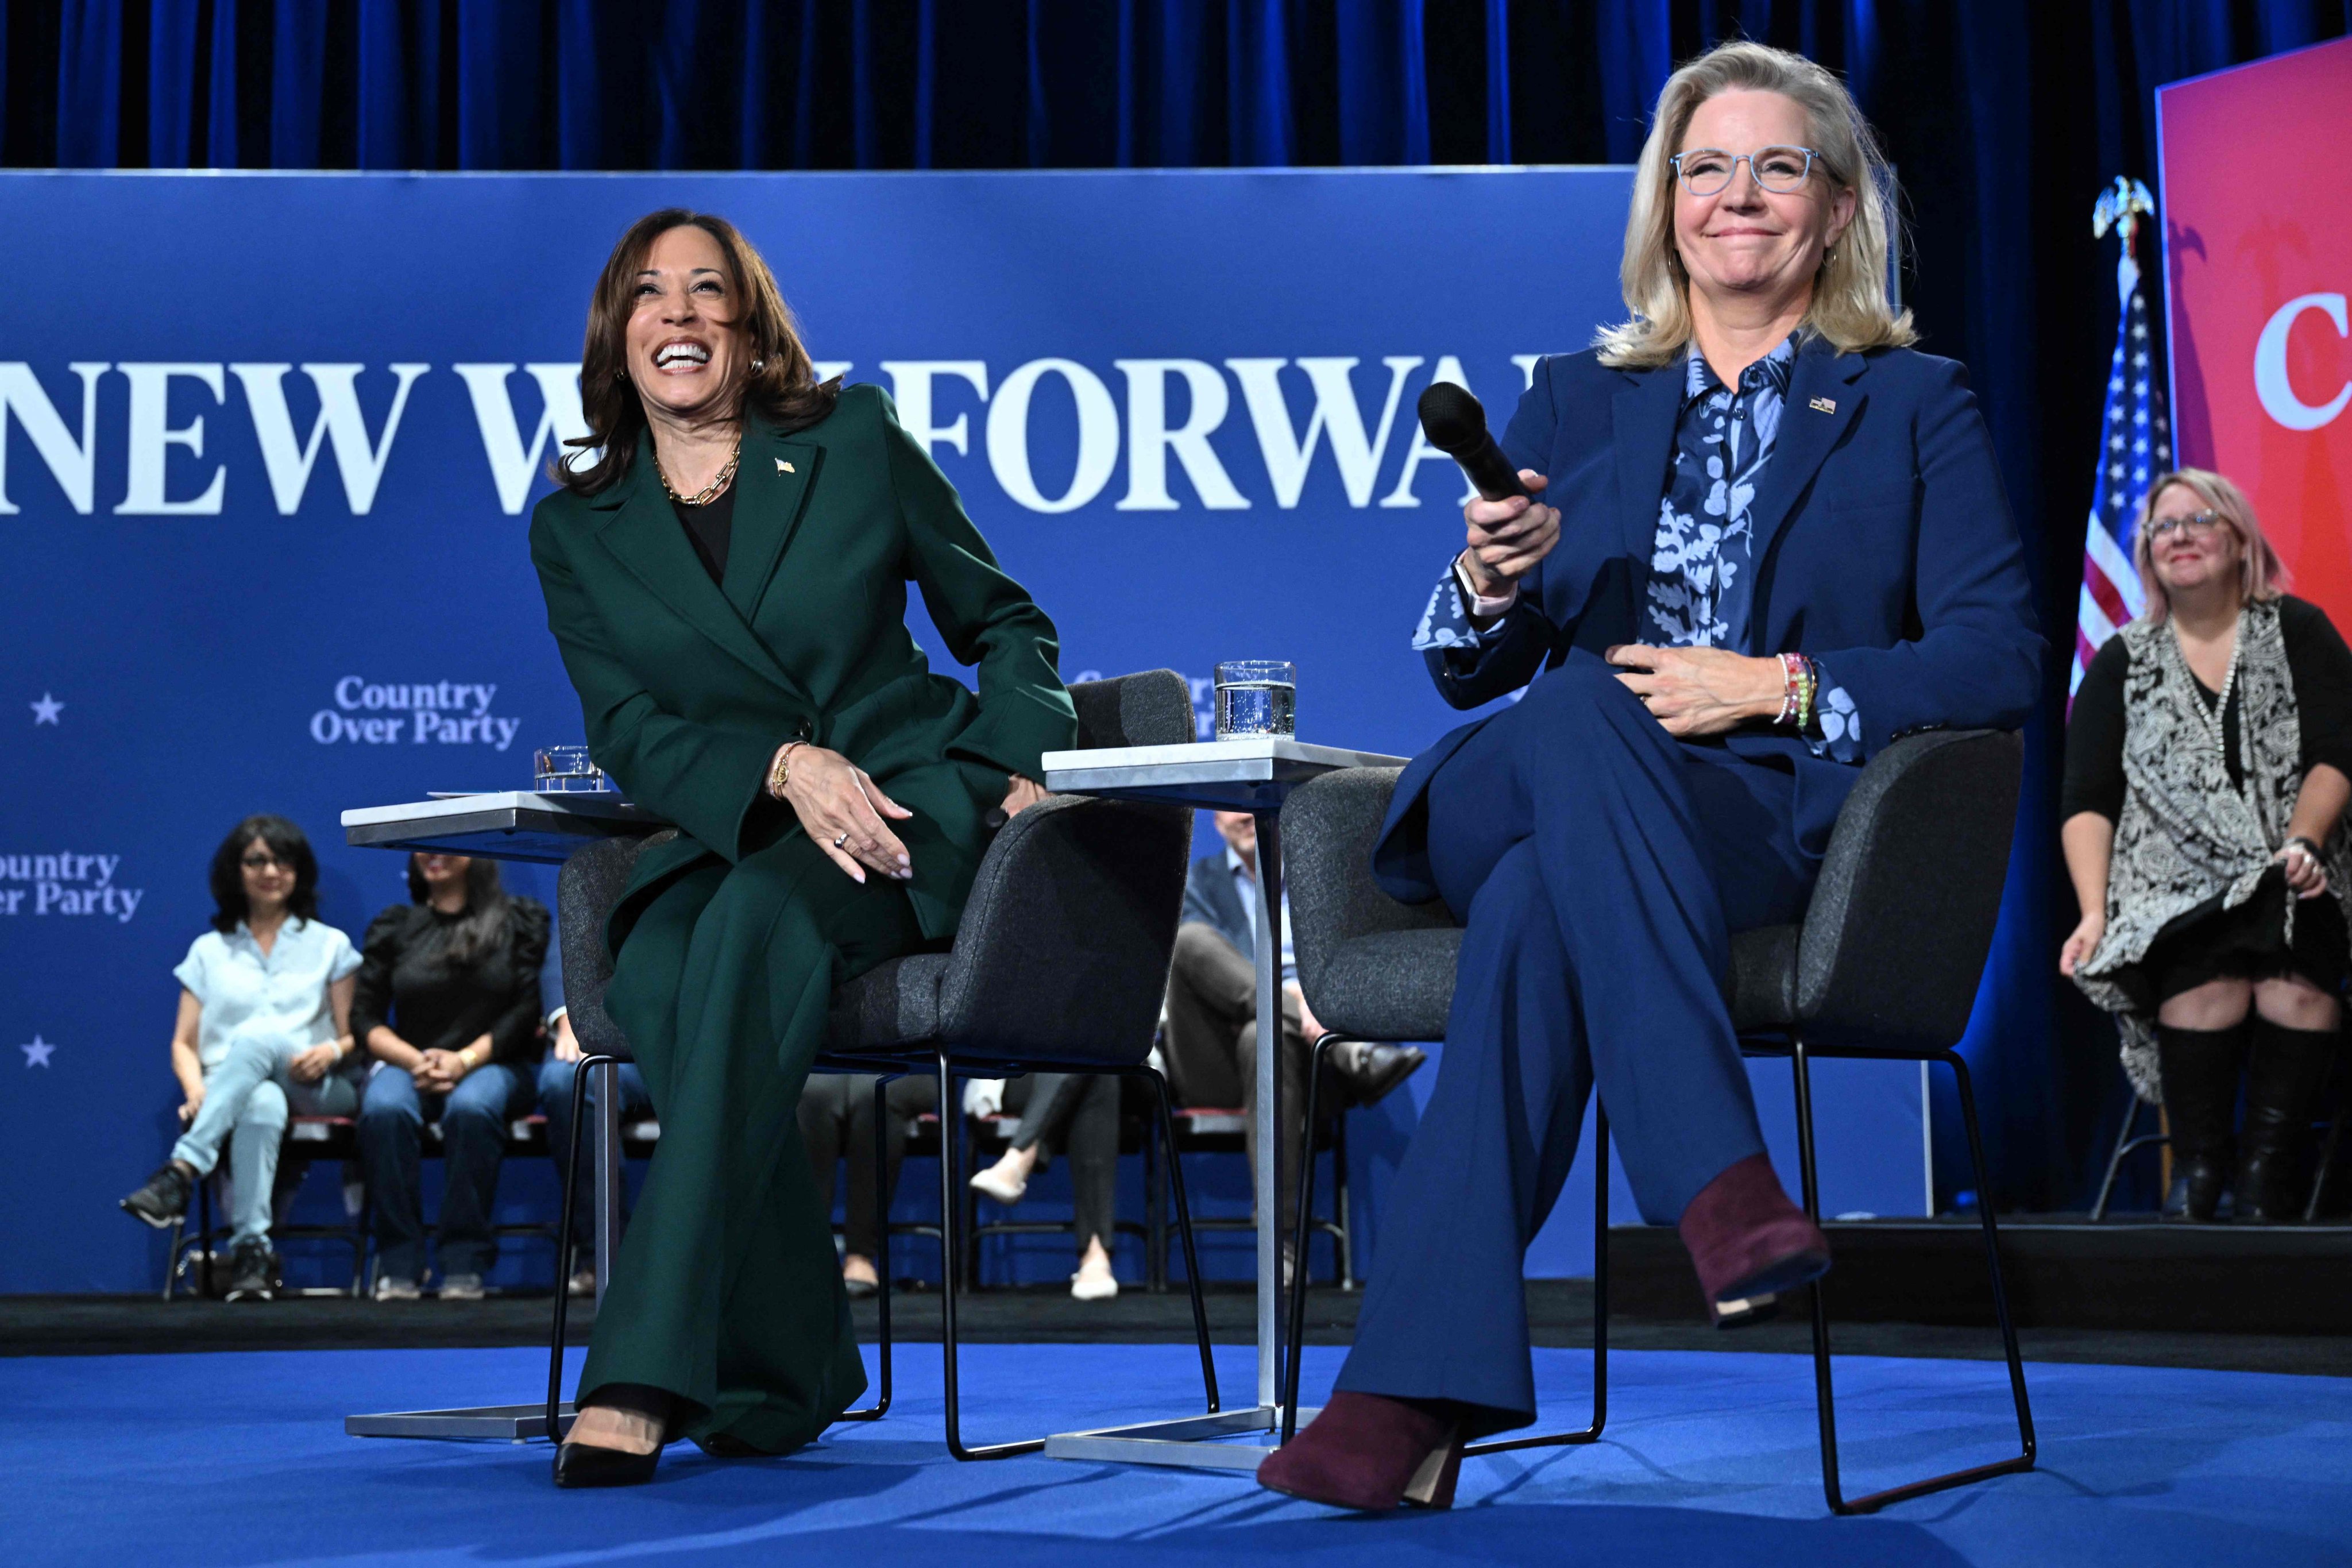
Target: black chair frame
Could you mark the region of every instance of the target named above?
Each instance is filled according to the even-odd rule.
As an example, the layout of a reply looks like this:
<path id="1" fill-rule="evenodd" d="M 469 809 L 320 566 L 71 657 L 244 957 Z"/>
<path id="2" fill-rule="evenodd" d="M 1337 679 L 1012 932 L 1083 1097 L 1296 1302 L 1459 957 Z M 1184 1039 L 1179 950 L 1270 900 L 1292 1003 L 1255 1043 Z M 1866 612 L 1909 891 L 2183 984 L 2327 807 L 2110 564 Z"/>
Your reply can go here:
<path id="1" fill-rule="evenodd" d="M 1609 1133 L 1605 1110 L 1596 1108 L 1596 1146 L 1602 1153 L 1596 1168 L 1594 1316 L 1592 1419 L 1587 1427 L 1572 1432 L 1489 1440 L 1465 1447 L 1465 1456 L 1540 1447 L 1587 1444 L 1598 1441 L 1606 1424 L 1607 1376 L 1609 1185 L 1606 1161 Z M 1286 1444 L 1295 1435 L 1299 1403 L 1298 1387 L 1303 1349 L 1307 1281 L 1304 1268 L 1287 1291 L 1285 1337 L 1282 1442 Z M 1310 1127 L 1317 1113 L 1324 1068 L 1331 1050 L 1350 1037 L 1328 1033 L 1318 1039 L 1314 1050 L 1306 1111 Z M 1313 1160 L 1307 1159 L 1300 1174 L 1295 1235 L 1306 1234 L 1311 1214 L 1314 1185 Z"/>
<path id="2" fill-rule="evenodd" d="M 545 1426 L 551 1442 L 560 1441 L 563 1427 L 560 1423 L 563 1352 L 568 1322 L 569 1280 L 576 1262 L 577 1245 L 570 1221 L 575 1200 L 586 1094 L 592 1070 L 604 1069 L 608 1073 L 606 1093 L 614 1093 L 620 1057 L 601 1054 L 583 1056 L 573 1077 L 571 1112 L 572 1136 L 563 1155 L 562 1203 L 558 1280 L 554 1300 Z M 878 1385 L 877 1401 L 870 1406 L 844 1411 L 838 1418 L 846 1421 L 877 1421 L 887 1412 L 893 1398 L 890 1302 L 889 1225 L 880 1226 L 881 1257 L 876 1260 L 879 1285 L 877 1294 Z M 890 1080 L 904 1074 L 887 1073 L 877 1078 L 875 1088 L 877 1119 L 887 1116 L 887 1089 Z M 875 1169 L 877 1193 L 887 1192 L 886 1158 L 881 1139 L 876 1139 Z M 943 1273 L 952 1276 L 952 1264 L 943 1264 Z"/>
<path id="3" fill-rule="evenodd" d="M 185 1215 L 174 1223 L 167 1247 L 166 1268 L 162 1300 L 173 1300 L 175 1283 L 181 1269 L 192 1261 L 195 1267 L 197 1297 L 209 1299 L 215 1291 L 214 1264 L 219 1239 L 226 1233 L 215 1224 L 211 1199 L 211 1175 L 194 1183 L 198 1223 L 193 1235 L 188 1232 Z M 372 1254 L 372 1198 L 364 1195 L 360 1212 L 347 1226 L 309 1225 L 272 1225 L 272 1241 L 331 1241 L 352 1248 L 353 1256 L 352 1284 L 341 1293 L 354 1300 L 363 1296 Z M 298 1156 L 303 1165 L 342 1157 L 332 1153 Z M 286 1155 L 282 1151 L 297 1142 L 290 1129 L 281 1144 L 281 1171 Z"/>
<path id="4" fill-rule="evenodd" d="M 1334 1197 L 1331 1215 L 1305 1218 L 1292 1235 L 1326 1236 L 1334 1243 L 1334 1283 L 1344 1292 L 1354 1292 L 1360 1284 L 1354 1268 L 1353 1238 L 1350 1226 L 1346 1113 L 1343 1110 L 1324 1119 L 1319 1126 L 1311 1119 L 1307 1124 L 1317 1131 L 1307 1142 L 1306 1152 L 1310 1159 L 1329 1153 L 1334 1170 Z M 1252 1216 L 1195 1218 L 1192 1226 L 1197 1232 L 1233 1232 L 1255 1234 L 1258 1222 Z M 1310 1059 L 1313 1068 L 1319 1074 L 1327 1058 L 1320 1051 Z M 1164 1273 L 1166 1240 L 1164 1234 L 1160 1238 L 1159 1268 Z M 1317 1098 L 1310 1089 L 1307 1110 L 1310 1118 L 1317 1114 Z M 1302 1269 L 1309 1268 L 1311 1247 L 1300 1254 Z M 1192 1152 L 1231 1152 L 1234 1150 L 1196 1150 Z M 1346 1037 L 1329 1036 L 1335 1046 Z M 1183 1151 L 1171 1151 L 1171 1162 Z"/>
<path id="5" fill-rule="evenodd" d="M 1951 730 L 1897 741 L 1865 768 L 1840 816 L 1803 923 L 1735 935 L 1727 993 L 1744 1056 L 1790 1058 L 1794 1083 L 1803 1209 L 1820 1223 L 1811 1061 L 1830 1058 L 1946 1063 L 1956 1074 L 1979 1204 L 1979 1218 L 2018 1428 L 2020 1452 L 2007 1458 L 1848 1499 L 1840 1478 L 1828 1319 L 1821 1282 L 1809 1286 L 1824 1496 L 1833 1514 L 1870 1513 L 1896 1501 L 2034 1467 L 2037 1442 L 1999 1254 L 1998 1233 L 1970 1076 L 1953 1046 L 1964 1031 L 1996 921 L 2014 822 L 2022 748 L 2016 735 Z M 1395 775 L 1370 770 L 1318 779 L 1292 796 L 1285 814 L 1307 809 L 1323 841 L 1294 834 L 1292 889 L 1301 916 L 1298 946 L 1310 996 L 1328 981 L 1339 994 L 1316 999 L 1318 1015 L 1358 1032 L 1439 1029 L 1450 1001 L 1452 961 L 1443 944 L 1460 936 L 1444 907 L 1399 905 L 1370 881 L 1370 836 L 1387 814 Z M 1605 1330 L 1607 1311 L 1606 1120 L 1596 1148 L 1597 1211 L 1594 1424 L 1584 1431 L 1471 1445 L 1466 1453 L 1594 1441 L 1605 1413 Z M 1304 1291 L 1291 1299 L 1286 1404 L 1296 1410 Z M 1353 990 L 1384 971 L 1409 975 L 1405 990 L 1358 1005 Z M 1887 959 L 1916 943 L 1946 958 L 1926 972 Z M 1312 1166 L 1301 1173 L 1301 1213 L 1311 1196 Z M 1914 889 L 1931 885 L 1940 896 L 1923 900 Z"/>

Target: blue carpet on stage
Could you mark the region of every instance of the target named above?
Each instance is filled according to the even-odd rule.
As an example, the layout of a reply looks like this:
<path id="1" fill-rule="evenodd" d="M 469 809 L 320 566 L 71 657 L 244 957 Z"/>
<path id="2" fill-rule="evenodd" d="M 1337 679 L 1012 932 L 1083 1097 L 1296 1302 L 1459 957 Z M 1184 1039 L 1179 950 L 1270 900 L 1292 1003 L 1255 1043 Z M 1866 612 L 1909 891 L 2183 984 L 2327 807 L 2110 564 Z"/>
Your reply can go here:
<path id="1" fill-rule="evenodd" d="M 673 1447 L 656 1485 L 624 1492 L 558 1493 L 549 1485 L 547 1447 L 358 1440 L 341 1434 L 346 1413 L 529 1399 L 545 1362 L 525 1351 L 391 1351 L 0 1360 L 0 1552 L 7 1563 L 984 1563 L 1506 1562 L 1725 1568 L 1766 1563 L 2265 1565 L 2352 1563 L 2352 1391 L 2344 1380 L 2147 1368 L 2038 1364 L 2029 1370 L 2042 1439 L 2042 1469 L 1853 1520 L 1826 1518 L 1819 1483 L 1809 1362 L 1742 1353 L 1622 1352 L 1612 1357 L 1612 1417 L 1602 1445 L 1472 1459 L 1452 1513 L 1357 1520 L 1269 1495 L 1238 1474 L 1082 1465 L 1036 1458 L 960 1466 L 943 1453 L 937 1347 L 901 1348 L 897 1406 L 883 1423 L 842 1426 L 815 1447 L 781 1461 L 719 1461 Z M 1182 1346 L 985 1346 L 965 1352 L 967 1439 L 990 1440 L 1197 1410 L 1197 1360 Z M 1999 1458 L 2014 1439 L 2001 1371 L 1995 1363 L 1853 1359 L 1838 1363 L 1849 1489 Z M 1581 1424 L 1589 1359 L 1577 1352 L 1537 1352 L 1548 1414 Z M 1220 1348 L 1228 1401 L 1247 1397 L 1250 1352 Z M 1310 1352 L 1310 1384 L 1327 1385 L 1340 1352 Z"/>

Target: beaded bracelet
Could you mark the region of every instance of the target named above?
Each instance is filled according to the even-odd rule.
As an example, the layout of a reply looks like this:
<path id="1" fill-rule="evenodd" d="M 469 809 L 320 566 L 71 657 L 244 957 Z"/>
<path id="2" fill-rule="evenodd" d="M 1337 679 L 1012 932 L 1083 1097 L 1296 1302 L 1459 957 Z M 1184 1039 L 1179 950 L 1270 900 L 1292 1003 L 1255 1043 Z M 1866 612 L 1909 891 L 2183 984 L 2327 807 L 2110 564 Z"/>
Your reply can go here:
<path id="1" fill-rule="evenodd" d="M 1785 684 L 1783 703 L 1775 723 L 1802 729 L 1810 721 L 1815 692 L 1816 679 L 1810 660 L 1800 653 L 1784 653 L 1779 656 L 1783 667 Z"/>

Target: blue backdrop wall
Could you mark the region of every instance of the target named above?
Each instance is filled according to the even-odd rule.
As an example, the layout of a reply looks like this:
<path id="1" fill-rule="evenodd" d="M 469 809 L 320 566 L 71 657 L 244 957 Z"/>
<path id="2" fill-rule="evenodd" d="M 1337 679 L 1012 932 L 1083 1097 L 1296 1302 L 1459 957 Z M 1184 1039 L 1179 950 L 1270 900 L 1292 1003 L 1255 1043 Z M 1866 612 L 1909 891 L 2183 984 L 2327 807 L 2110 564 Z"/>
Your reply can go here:
<path id="1" fill-rule="evenodd" d="M 1405 644 L 1432 580 L 1459 544 L 1460 474 L 1420 438 L 1412 403 L 1433 376 L 1465 381 L 1505 417 L 1538 354 L 1580 345 L 1612 316 L 1624 170 L 1503 174 L 1196 174 L 635 177 L 0 175 L 0 233 L 73 235 L 79 307 L 17 313 L 0 365 L 0 662 L 25 689 L 0 775 L 0 1008 L 12 1059 L 0 1073 L 0 1289 L 137 1289 L 157 1279 L 158 1245 L 111 1207 L 167 1145 L 175 1098 L 163 1068 L 176 961 L 208 913 L 204 859 L 232 822 L 268 808 L 305 825 L 323 861 L 323 917 L 352 933 L 403 892 L 401 857 L 341 846 L 339 812 L 443 791 L 528 786 L 532 748 L 582 735 L 522 542 L 557 438 L 579 431 L 575 355 L 589 284 L 618 229 L 646 208 L 683 201 L 734 216 L 776 264 L 824 369 L 888 386 L 1003 558 L 1058 620 L 1068 677 L 1172 665 L 1202 690 L 1219 658 L 1295 658 L 1302 735 L 1370 750 L 1411 753 L 1454 722 Z M 1832 1120 L 1864 1129 L 1832 1152 L 1832 1207 L 1916 1213 L 1924 1201 L 1916 1074 L 1862 1068 Z M 1407 1095 L 1359 1126 L 1359 1191 L 1372 1211 L 1413 1115 Z M 1520 242 L 1475 291 L 1454 287 L 1455 236 L 1508 227 Z M 1575 1197 L 1531 1265 L 1538 1273 L 1582 1270 L 1588 1211 Z M 544 1171 L 515 1167 L 508 1208 L 544 1209 Z M 1243 1198 L 1238 1161 L 1203 1179 Z M 512 884 L 551 897 L 545 873 L 516 868 Z"/>
<path id="2" fill-rule="evenodd" d="M 1648 106 L 1673 63 L 1730 35 L 1799 49 L 1844 73 L 1902 172 L 1915 242 L 1905 291 L 1933 350 L 1965 361 L 1982 402 L 2037 571 L 2045 620 L 2072 621 L 2113 317 L 2113 254 L 2088 232 L 2088 203 L 2118 172 L 2153 177 L 2155 85 L 2345 33 L 2352 0 L 0 0 L 0 163 L 31 168 L 867 169 L 1625 162 L 1639 143 Z M 2003 1204 L 2038 1208 L 2087 1201 L 2120 1109 L 2111 1027 L 2054 978 L 2050 957 L 2074 913 L 2055 861 L 2054 796 L 2064 690 L 2060 668 L 2030 739 L 2027 814 L 1996 963 L 2000 979 L 1969 1046 Z M 1966 1184 L 1960 1150 L 1938 1148 L 1946 1199 Z"/>

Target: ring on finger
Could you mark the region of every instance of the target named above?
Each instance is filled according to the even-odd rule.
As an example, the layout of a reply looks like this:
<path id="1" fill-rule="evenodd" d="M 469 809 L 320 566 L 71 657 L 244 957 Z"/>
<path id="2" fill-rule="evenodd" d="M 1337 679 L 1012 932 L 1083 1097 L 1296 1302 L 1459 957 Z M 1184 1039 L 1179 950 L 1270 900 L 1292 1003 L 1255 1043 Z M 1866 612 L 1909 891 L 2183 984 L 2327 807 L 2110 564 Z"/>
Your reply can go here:
<path id="1" fill-rule="evenodd" d="M 837 850 L 842 849 L 848 838 L 848 833 L 845 831 L 833 841 L 833 847 Z"/>

